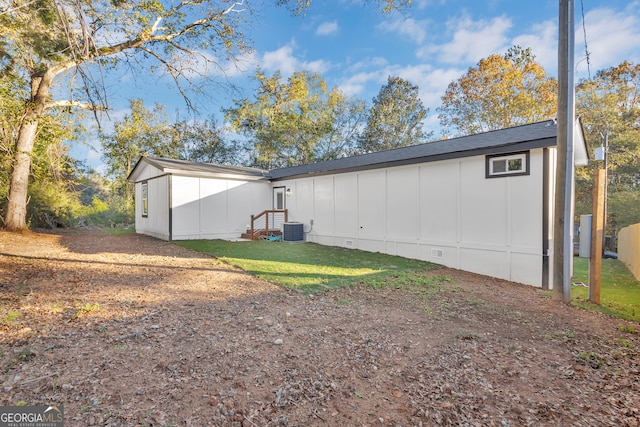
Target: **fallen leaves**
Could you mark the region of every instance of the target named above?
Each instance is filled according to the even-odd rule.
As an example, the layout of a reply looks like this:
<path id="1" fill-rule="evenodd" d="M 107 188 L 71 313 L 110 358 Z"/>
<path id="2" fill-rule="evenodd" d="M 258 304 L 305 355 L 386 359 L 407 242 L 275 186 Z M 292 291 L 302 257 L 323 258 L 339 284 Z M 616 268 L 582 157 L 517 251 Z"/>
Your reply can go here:
<path id="1" fill-rule="evenodd" d="M 194 425 L 267 426 L 322 425 L 332 426 L 371 425 L 637 425 L 640 414 L 640 336 L 618 329 L 618 322 L 596 314 L 551 304 L 534 289 L 453 270 L 433 273 L 453 278 L 425 303 L 411 288 L 373 290 L 363 286 L 307 296 L 282 289 L 183 248 L 144 236 L 0 234 L 4 254 L 0 258 L 1 282 L 0 315 L 19 312 L 0 325 L 1 404 L 63 403 L 68 426 Z"/>

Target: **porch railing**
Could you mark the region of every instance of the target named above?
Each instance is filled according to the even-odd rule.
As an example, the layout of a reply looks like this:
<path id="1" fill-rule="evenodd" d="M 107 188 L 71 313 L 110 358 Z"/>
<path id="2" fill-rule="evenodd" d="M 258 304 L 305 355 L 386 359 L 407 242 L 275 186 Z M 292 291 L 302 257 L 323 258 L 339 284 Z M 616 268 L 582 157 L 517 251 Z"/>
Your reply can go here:
<path id="1" fill-rule="evenodd" d="M 254 240 L 258 239 L 260 235 L 269 235 L 270 232 L 275 231 L 280 231 L 282 224 L 288 221 L 288 210 L 284 209 L 285 210 L 266 210 L 256 215 L 251 215 L 251 220 L 249 233 L 252 239 Z"/>

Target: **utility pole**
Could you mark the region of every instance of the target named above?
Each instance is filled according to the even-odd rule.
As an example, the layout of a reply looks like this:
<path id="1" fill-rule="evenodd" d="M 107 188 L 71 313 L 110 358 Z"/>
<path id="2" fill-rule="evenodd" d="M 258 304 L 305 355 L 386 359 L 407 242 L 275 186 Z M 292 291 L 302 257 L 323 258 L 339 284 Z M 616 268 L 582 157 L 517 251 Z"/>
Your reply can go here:
<path id="1" fill-rule="evenodd" d="M 601 277 L 604 236 L 604 213 L 606 170 L 597 168 L 594 172 L 594 185 L 592 201 L 593 201 L 592 216 L 590 265 L 589 272 L 589 301 L 595 304 L 600 304 Z"/>
<path id="2" fill-rule="evenodd" d="M 607 126 L 604 139 L 604 145 L 603 149 L 604 159 L 604 196 L 603 232 L 604 234 L 602 244 L 602 250 L 604 254 L 605 248 L 607 228 L 607 214 L 608 192 L 608 157 L 609 126 Z M 613 238 L 613 232 L 612 234 L 612 240 Z"/>
<path id="3" fill-rule="evenodd" d="M 569 302 L 570 296 L 573 244 L 572 240 L 573 190 L 574 173 L 573 136 L 575 117 L 574 72 L 574 0 L 560 0 L 559 6 L 558 75 L 558 115 L 556 184 L 554 206 L 554 235 L 553 300 Z"/>

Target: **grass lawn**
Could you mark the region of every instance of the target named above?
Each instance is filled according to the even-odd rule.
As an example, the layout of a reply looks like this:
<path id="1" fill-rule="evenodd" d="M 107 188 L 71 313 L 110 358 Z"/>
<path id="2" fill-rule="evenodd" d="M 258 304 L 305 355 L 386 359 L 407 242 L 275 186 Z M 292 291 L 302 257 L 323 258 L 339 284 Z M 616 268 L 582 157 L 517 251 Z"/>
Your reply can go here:
<path id="1" fill-rule="evenodd" d="M 374 287 L 381 287 L 392 283 L 396 285 L 429 285 L 431 280 L 425 277 L 426 272 L 441 267 L 433 263 L 378 253 L 306 243 L 295 244 L 263 241 L 253 242 L 232 242 L 220 240 L 191 240 L 174 242 L 185 247 L 214 256 L 265 280 L 308 293 L 360 283 L 364 283 Z M 571 293 L 572 305 L 591 310 L 596 310 L 619 318 L 640 322 L 640 284 L 620 261 L 611 259 L 603 260 L 601 292 L 601 306 L 588 302 L 588 287 L 572 286 Z M 575 257 L 573 282 L 588 283 L 588 260 Z"/>
<path id="2" fill-rule="evenodd" d="M 406 281 L 420 281 L 420 274 L 440 267 L 440 265 L 427 262 L 389 255 L 308 243 L 295 244 L 263 241 L 251 242 L 232 242 L 220 240 L 190 240 L 174 242 L 190 249 L 209 254 L 238 267 L 260 278 L 308 293 L 365 282 L 373 286 L 381 285 L 391 279 L 401 278 Z"/>
<path id="3" fill-rule="evenodd" d="M 601 287 L 601 302 L 600 306 L 588 302 L 588 288 L 580 286 L 572 286 L 571 293 L 572 304 L 579 307 L 595 310 L 624 319 L 640 322 L 640 284 L 621 261 L 613 259 L 604 259 L 602 264 Z M 588 284 L 589 259 L 575 257 L 574 262 L 574 273 L 573 282 L 581 282 Z"/>

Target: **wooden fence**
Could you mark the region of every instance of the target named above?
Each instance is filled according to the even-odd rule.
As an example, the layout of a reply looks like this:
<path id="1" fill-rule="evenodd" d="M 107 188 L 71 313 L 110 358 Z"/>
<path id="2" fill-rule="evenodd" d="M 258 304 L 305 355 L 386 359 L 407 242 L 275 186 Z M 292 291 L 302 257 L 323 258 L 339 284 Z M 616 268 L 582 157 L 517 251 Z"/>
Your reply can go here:
<path id="1" fill-rule="evenodd" d="M 636 279 L 640 280 L 640 223 L 623 228 L 619 231 L 618 238 L 618 257 L 629 269 L 636 278 Z"/>

